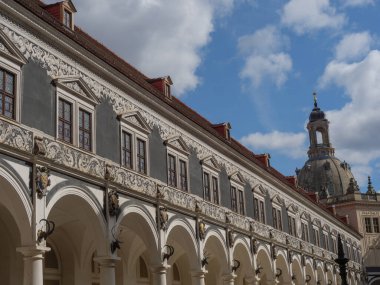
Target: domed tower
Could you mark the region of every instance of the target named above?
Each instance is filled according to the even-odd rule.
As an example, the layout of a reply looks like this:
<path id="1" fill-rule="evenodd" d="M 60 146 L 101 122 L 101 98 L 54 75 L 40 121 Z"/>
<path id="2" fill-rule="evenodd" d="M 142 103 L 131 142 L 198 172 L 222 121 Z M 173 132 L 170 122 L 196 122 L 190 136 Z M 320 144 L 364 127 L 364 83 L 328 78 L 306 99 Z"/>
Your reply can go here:
<path id="1" fill-rule="evenodd" d="M 318 192 L 321 199 L 324 199 L 330 196 L 336 196 L 359 191 L 356 181 L 351 171 L 350 165 L 344 161 L 342 162 L 334 156 L 335 149 L 331 146 L 329 135 L 329 122 L 326 118 L 325 113 L 318 107 L 316 95 L 314 92 L 314 107 L 309 117 L 309 121 L 307 127 L 309 134 L 309 138 L 310 144 L 308 152 L 308 159 L 302 169 L 296 169 L 296 173 L 298 177 L 298 182 L 301 187 L 308 191 L 314 192 Z"/>

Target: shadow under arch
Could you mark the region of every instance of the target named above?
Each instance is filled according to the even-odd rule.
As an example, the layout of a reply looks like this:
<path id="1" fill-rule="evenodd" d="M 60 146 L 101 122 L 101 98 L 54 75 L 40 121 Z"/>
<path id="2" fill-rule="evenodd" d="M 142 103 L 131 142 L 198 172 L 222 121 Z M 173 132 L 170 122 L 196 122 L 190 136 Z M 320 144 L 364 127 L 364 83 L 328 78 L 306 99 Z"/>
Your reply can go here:
<path id="1" fill-rule="evenodd" d="M 292 274 L 291 279 L 294 281 L 295 285 L 303 285 L 306 283 L 305 280 L 301 264 L 301 262 L 298 257 L 294 256 L 292 259 L 291 267 L 292 269 Z"/>
<path id="2" fill-rule="evenodd" d="M 223 274 L 228 271 L 228 250 L 226 246 L 225 237 L 220 231 L 220 230 L 215 228 L 209 227 L 206 232 L 204 243 L 204 253 L 208 258 L 208 265 L 205 267 L 208 272 L 205 277 L 205 285 L 223 284 L 222 278 Z"/>
<path id="3" fill-rule="evenodd" d="M 255 269 L 258 273 L 257 274 L 263 284 L 267 284 L 264 282 L 273 282 L 274 278 L 273 273 L 273 265 L 270 251 L 269 250 L 268 245 L 263 244 L 259 244 L 257 251 L 257 257 L 256 255 L 257 263 L 257 268 Z"/>
<path id="4" fill-rule="evenodd" d="M 107 226 L 101 205 L 94 195 L 88 193 L 89 190 L 80 188 L 76 186 L 67 186 L 54 193 L 50 198 L 46 208 L 46 213 L 47 219 L 55 223 L 55 230 L 49 238 L 55 245 L 59 255 L 61 256 L 62 269 L 61 270 L 63 285 L 69 284 L 88 283 L 91 281 L 91 273 L 92 255 L 95 250 L 99 256 L 107 256 L 109 253 L 109 244 L 107 234 Z"/>
<path id="5" fill-rule="evenodd" d="M 237 237 L 234 244 L 233 251 L 233 259 L 235 259 L 239 261 L 240 262 L 240 266 L 235 273 L 237 276 L 235 280 L 235 285 L 241 285 L 246 284 L 245 278 L 252 278 L 254 277 L 254 273 L 252 260 L 251 255 L 249 244 L 248 244 L 246 239 L 242 237 Z"/>
<path id="6" fill-rule="evenodd" d="M 127 282 L 129 284 L 138 284 L 138 266 L 140 262 L 140 257 L 143 258 L 144 262 L 147 267 L 151 267 L 159 264 L 161 255 L 159 250 L 157 226 L 154 218 L 147 207 L 141 203 L 135 200 L 126 202 L 121 205 L 114 233 L 117 234 L 116 238 L 121 241 L 120 248 L 117 253 L 121 260 L 116 267 L 116 279 L 118 284 L 123 284 L 123 282 Z"/>
<path id="7" fill-rule="evenodd" d="M 170 258 L 169 263 L 172 267 L 168 272 L 168 281 L 170 285 L 173 279 L 173 273 L 174 263 L 175 263 L 179 273 L 180 279 L 181 284 L 187 285 L 191 285 L 191 272 L 197 269 L 199 264 L 198 251 L 198 247 L 195 233 L 194 228 L 183 216 L 179 215 L 174 215 L 169 219 L 168 224 L 166 244 L 173 246 L 175 250 L 174 255 Z"/>

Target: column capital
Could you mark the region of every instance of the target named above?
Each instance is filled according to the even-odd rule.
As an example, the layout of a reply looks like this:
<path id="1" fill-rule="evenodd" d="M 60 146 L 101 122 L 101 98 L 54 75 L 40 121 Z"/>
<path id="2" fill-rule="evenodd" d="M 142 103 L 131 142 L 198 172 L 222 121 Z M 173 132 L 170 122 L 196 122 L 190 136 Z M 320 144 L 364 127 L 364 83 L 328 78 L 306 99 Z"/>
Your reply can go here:
<path id="1" fill-rule="evenodd" d="M 166 272 L 171 266 L 167 264 L 157 264 L 159 265 L 154 265 L 150 268 L 152 268 L 152 272 L 158 274 L 165 274 Z"/>
<path id="2" fill-rule="evenodd" d="M 207 270 L 203 269 L 199 270 L 197 270 L 191 271 L 191 276 L 194 277 L 204 277 L 208 272 Z"/>
<path id="3" fill-rule="evenodd" d="M 28 246 L 20 247 L 16 248 L 16 251 L 21 253 L 24 257 L 29 258 L 35 257 L 36 258 L 43 258 L 43 254 L 51 250 L 51 248 L 45 246 L 35 245 L 31 245 L 33 246 Z"/>
<path id="4" fill-rule="evenodd" d="M 227 282 L 224 284 L 234 284 L 234 280 L 235 280 L 237 276 L 236 274 L 232 272 L 233 273 L 226 274 L 222 276 L 224 281 L 225 282 Z"/>
<path id="5" fill-rule="evenodd" d="M 94 260 L 96 262 L 102 267 L 115 267 L 116 263 L 122 259 L 120 257 L 106 256 L 97 256 L 99 257 L 95 257 Z"/>

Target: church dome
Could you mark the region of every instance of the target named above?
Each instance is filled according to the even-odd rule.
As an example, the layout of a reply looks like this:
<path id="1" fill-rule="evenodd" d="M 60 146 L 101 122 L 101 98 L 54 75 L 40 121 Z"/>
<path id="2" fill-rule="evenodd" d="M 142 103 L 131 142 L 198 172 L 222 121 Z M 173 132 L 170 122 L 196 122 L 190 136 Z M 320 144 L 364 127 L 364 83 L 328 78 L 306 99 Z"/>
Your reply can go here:
<path id="1" fill-rule="evenodd" d="M 344 195 L 348 193 L 353 193 L 359 191 L 356 181 L 351 171 L 350 165 L 344 161 L 341 161 L 334 156 L 335 150 L 330 143 L 329 128 L 329 122 L 326 118 L 325 113 L 318 107 L 317 102 L 316 93 L 314 93 L 314 107 L 311 112 L 307 126 L 310 142 L 308 153 L 309 158 L 301 169 L 296 170 L 299 186 L 310 192 L 317 192 L 323 200 L 329 196 Z"/>
<path id="2" fill-rule="evenodd" d="M 332 196 L 341 195 L 359 190 L 356 183 L 349 164 L 345 161 L 341 162 L 337 157 L 326 157 L 319 159 L 308 159 L 302 169 L 297 170 L 298 182 L 301 187 L 308 191 L 320 193 L 321 198 L 327 198 L 322 195 Z"/>
<path id="3" fill-rule="evenodd" d="M 325 114 L 320 108 L 316 107 L 315 107 L 310 114 L 309 119 L 310 123 L 311 122 L 319 120 L 324 120 L 325 118 Z"/>

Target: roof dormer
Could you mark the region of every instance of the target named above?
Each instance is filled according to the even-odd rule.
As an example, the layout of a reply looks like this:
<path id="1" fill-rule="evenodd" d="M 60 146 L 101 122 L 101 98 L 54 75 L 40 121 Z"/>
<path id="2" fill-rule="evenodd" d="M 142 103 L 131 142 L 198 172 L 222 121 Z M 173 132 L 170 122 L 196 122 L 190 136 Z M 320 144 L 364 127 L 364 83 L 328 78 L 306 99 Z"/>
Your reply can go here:
<path id="1" fill-rule="evenodd" d="M 71 0 L 66 0 L 52 4 L 44 6 L 44 9 L 47 11 L 56 18 L 66 27 L 71 30 L 75 29 L 74 28 L 74 15 L 77 11 Z"/>
<path id="2" fill-rule="evenodd" d="M 255 155 L 255 158 L 262 162 L 266 167 L 270 167 L 270 159 L 271 157 L 269 153 L 263 153 L 265 154 L 261 154 Z"/>
<path id="3" fill-rule="evenodd" d="M 148 81 L 151 85 L 164 94 L 166 98 L 171 99 L 171 85 L 173 85 L 173 83 L 169 75 L 164 77 L 161 77 L 152 79 L 148 79 Z"/>
<path id="4" fill-rule="evenodd" d="M 231 124 L 228 122 L 223 122 L 225 123 L 216 124 L 212 125 L 212 129 L 213 128 L 226 139 L 229 141 L 231 140 L 230 131 L 231 128 L 232 130 Z"/>

